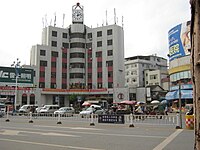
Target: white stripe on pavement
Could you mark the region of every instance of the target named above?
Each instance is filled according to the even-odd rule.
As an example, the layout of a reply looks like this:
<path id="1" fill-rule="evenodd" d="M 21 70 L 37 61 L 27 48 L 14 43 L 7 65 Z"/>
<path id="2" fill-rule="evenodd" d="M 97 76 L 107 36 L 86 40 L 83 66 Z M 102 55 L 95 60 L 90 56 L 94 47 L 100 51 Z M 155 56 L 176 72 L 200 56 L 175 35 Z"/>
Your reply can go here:
<path id="1" fill-rule="evenodd" d="M 182 129 L 177 129 L 179 130 L 175 130 L 177 131 L 173 133 L 168 137 L 161 143 L 152 150 L 161 150 L 165 147 L 177 136 L 184 130 Z"/>
<path id="2" fill-rule="evenodd" d="M 27 141 L 17 140 L 7 139 L 3 138 L 5 139 L 0 138 L 0 141 L 14 142 L 18 143 L 29 144 L 37 145 L 46 146 L 55 147 L 64 148 L 68 148 L 82 150 L 104 150 L 102 149 L 97 149 L 93 148 L 81 147 L 69 146 L 65 145 L 67 146 L 63 145 L 51 144 L 45 143 L 33 142 Z"/>

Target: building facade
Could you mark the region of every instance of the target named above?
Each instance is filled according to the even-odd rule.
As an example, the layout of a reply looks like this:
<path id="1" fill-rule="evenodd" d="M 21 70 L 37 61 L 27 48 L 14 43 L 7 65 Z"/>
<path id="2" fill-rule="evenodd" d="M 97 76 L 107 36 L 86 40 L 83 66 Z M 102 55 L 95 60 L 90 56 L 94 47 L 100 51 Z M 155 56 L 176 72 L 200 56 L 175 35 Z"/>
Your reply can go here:
<path id="1" fill-rule="evenodd" d="M 72 7 L 72 24 L 67 28 L 61 28 L 53 26 L 44 27 L 42 34 L 42 44 L 34 45 L 31 50 L 31 56 L 30 65 L 35 67 L 35 87 L 40 89 L 41 92 L 37 95 L 40 100 L 40 104 L 56 103 L 57 98 L 61 106 L 69 103 L 68 95 L 72 94 L 78 94 L 87 98 L 91 97 L 99 99 L 103 96 L 106 100 L 110 99 L 113 101 L 120 101 L 118 94 L 124 94 L 123 99 L 121 96 L 121 100 L 128 99 L 127 93 L 124 87 L 125 82 L 124 75 L 124 33 L 123 28 L 115 24 L 94 28 L 87 27 L 84 23 L 84 12 L 83 7 L 78 3 Z"/>
<path id="2" fill-rule="evenodd" d="M 137 56 L 126 58 L 125 59 L 125 84 L 129 89 L 130 96 L 129 94 L 130 99 L 137 100 L 138 98 L 141 99 L 146 102 L 146 89 L 145 87 L 149 85 L 157 85 L 161 86 L 161 79 L 167 77 L 167 70 L 168 68 L 167 63 L 167 59 L 153 55 L 149 55 L 151 56 Z M 142 93 L 144 94 L 139 94 Z M 142 97 L 140 96 L 143 95 Z"/>
<path id="3" fill-rule="evenodd" d="M 193 97 L 191 75 L 191 70 L 190 72 L 191 67 L 190 60 L 190 53 L 191 49 L 190 38 L 190 21 L 187 21 L 176 26 L 171 29 L 168 34 L 169 36 L 169 65 L 170 85 L 170 91 L 167 93 L 165 98 L 170 101 L 175 101 L 181 99 L 183 103 L 183 105 L 188 103 L 192 103 Z M 181 94 L 178 93 L 181 92 Z"/>

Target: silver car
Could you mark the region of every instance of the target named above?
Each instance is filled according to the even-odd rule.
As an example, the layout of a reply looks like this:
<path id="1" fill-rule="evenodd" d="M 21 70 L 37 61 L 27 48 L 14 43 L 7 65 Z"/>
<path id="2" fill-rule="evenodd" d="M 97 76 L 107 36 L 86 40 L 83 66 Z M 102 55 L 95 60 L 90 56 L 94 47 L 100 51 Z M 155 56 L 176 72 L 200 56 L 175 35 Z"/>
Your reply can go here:
<path id="1" fill-rule="evenodd" d="M 75 109 L 72 107 L 61 107 L 60 109 L 55 111 L 54 114 L 54 115 L 58 115 L 59 114 L 63 116 L 73 116 L 74 112 L 75 114 Z"/>

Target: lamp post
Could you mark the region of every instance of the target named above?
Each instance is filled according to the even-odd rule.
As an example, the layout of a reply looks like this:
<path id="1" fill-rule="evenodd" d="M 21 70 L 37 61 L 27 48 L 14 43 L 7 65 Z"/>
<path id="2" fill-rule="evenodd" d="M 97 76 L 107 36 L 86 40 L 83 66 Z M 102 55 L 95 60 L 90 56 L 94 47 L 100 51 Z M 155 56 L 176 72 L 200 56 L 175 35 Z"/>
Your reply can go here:
<path id="1" fill-rule="evenodd" d="M 178 84 L 179 86 L 178 90 L 179 92 L 179 122 L 176 127 L 176 129 L 182 129 L 182 109 L 181 104 L 182 106 L 181 97 L 181 82 L 180 80 Z M 177 117 L 178 117 L 178 116 L 177 115 Z M 178 120 L 177 119 L 177 121 L 178 121 Z"/>
<path id="2" fill-rule="evenodd" d="M 19 73 L 20 63 L 21 63 L 17 57 L 16 63 L 15 60 L 11 66 L 13 66 L 15 69 L 15 82 L 16 80 L 15 85 L 15 93 L 14 106 L 14 111 L 16 111 L 16 107 L 17 97 L 17 89 L 18 81 Z"/>

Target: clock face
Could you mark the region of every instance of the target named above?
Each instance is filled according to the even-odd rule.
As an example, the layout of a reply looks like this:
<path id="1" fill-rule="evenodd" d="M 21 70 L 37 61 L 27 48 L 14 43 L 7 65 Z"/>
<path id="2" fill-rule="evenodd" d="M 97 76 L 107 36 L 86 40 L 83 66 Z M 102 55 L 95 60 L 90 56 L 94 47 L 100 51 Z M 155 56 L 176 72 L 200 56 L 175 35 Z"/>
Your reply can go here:
<path id="1" fill-rule="evenodd" d="M 77 21 L 78 22 L 83 21 L 83 14 L 81 10 L 73 10 L 73 14 L 72 15 L 73 21 Z"/>

